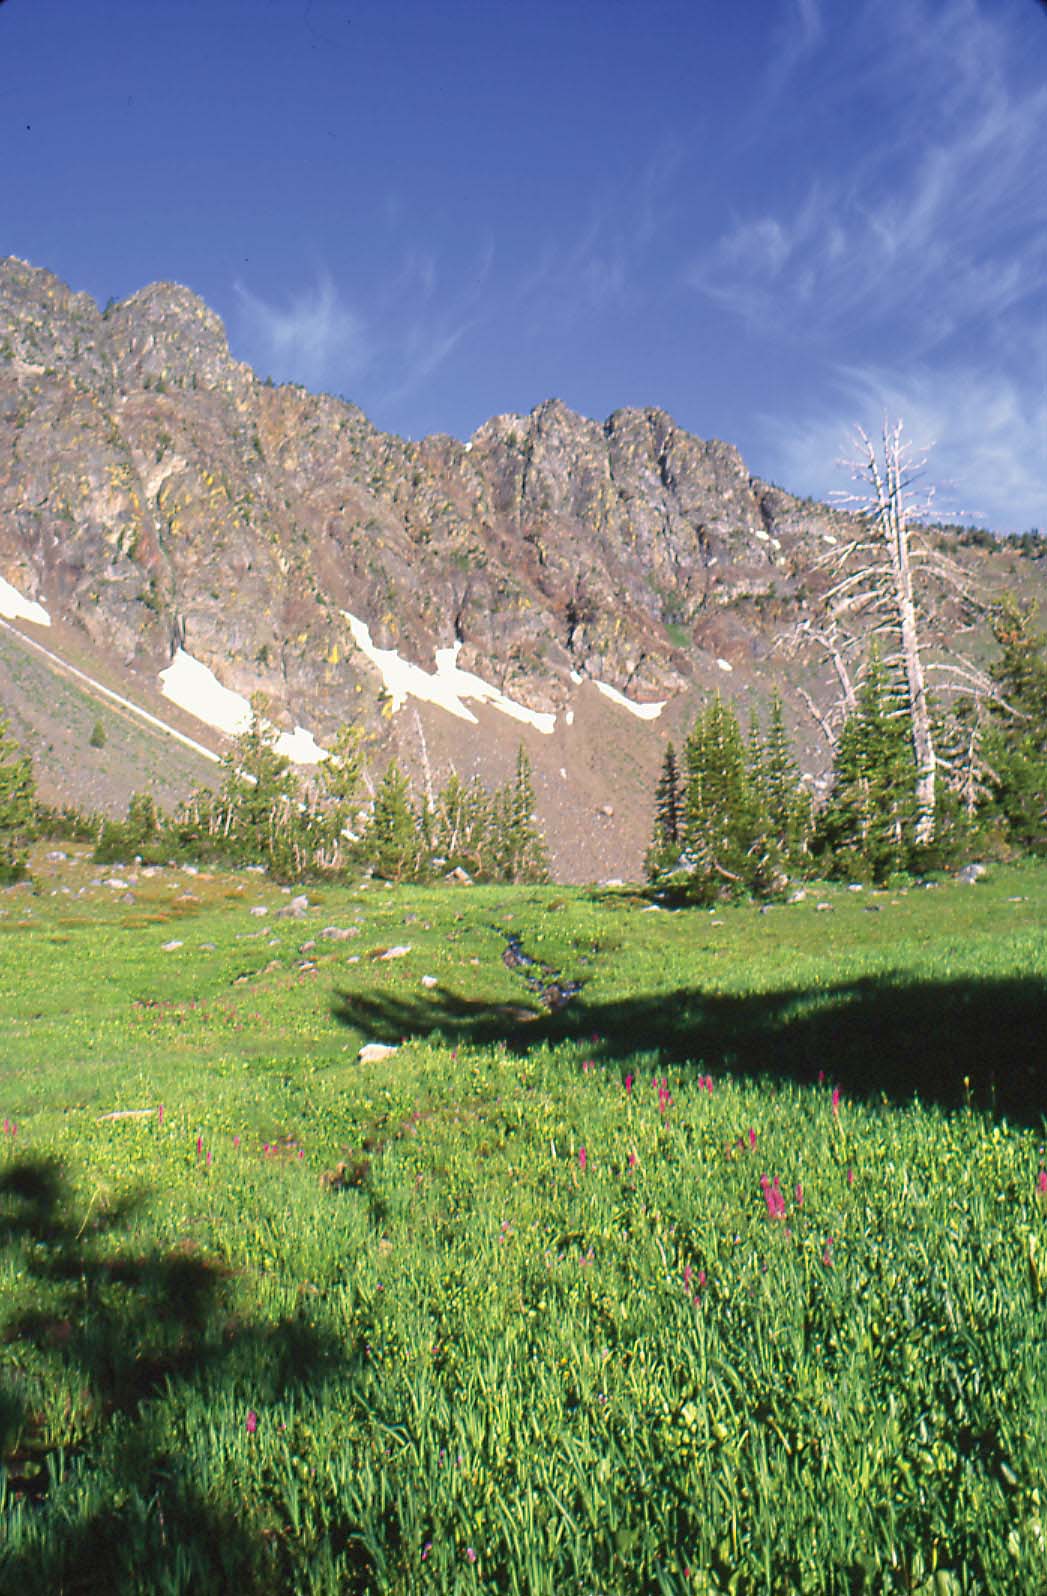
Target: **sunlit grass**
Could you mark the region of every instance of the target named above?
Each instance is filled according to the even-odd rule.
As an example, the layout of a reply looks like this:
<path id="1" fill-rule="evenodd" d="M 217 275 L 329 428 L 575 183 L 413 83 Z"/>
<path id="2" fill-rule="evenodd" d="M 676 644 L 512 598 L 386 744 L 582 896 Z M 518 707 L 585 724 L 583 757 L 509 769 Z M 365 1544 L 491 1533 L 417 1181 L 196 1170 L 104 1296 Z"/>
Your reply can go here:
<path id="1" fill-rule="evenodd" d="M 133 906 L 114 888 L 87 886 L 100 873 L 73 863 L 0 902 L 0 999 L 10 1020 L 0 1072 L 0 1417 L 3 1581 L 18 1589 L 164 1591 L 1031 1591 L 1047 1587 L 1042 1501 L 1047 1440 L 1047 1193 L 1040 1191 L 1045 871 L 1002 871 L 974 889 L 952 884 L 873 897 L 836 889 L 769 912 L 649 913 L 630 894 L 536 889 L 328 891 L 303 920 L 276 917 L 288 898 L 259 878 L 188 878 L 197 902 L 171 909 L 173 872 L 135 881 Z M 532 957 L 585 984 L 576 1001 L 552 1017 L 502 956 L 510 929 Z M 380 1063 L 356 1062 L 370 1039 L 398 1044 Z"/>

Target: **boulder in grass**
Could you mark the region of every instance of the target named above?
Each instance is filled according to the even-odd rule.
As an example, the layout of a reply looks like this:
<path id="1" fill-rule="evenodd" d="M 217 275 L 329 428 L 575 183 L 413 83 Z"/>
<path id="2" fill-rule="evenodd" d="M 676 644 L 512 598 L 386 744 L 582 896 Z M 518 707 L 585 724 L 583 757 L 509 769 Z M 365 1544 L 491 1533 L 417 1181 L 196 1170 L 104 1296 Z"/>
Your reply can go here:
<path id="1" fill-rule="evenodd" d="M 294 897 L 287 905 L 277 911 L 279 917 L 300 919 L 304 917 L 309 908 L 309 901 L 307 896 L 303 894 Z"/>
<path id="2" fill-rule="evenodd" d="M 359 1051 L 358 1058 L 361 1063 L 370 1063 L 380 1061 L 392 1055 L 398 1050 L 396 1046 L 373 1042 L 365 1044 Z"/>
<path id="3" fill-rule="evenodd" d="M 971 862 L 959 870 L 956 878 L 963 883 L 973 885 L 986 874 L 986 866 L 979 862 Z"/>
<path id="4" fill-rule="evenodd" d="M 387 961 L 403 957 L 412 951 L 411 945 L 396 945 L 385 950 L 377 956 L 382 961 Z"/>

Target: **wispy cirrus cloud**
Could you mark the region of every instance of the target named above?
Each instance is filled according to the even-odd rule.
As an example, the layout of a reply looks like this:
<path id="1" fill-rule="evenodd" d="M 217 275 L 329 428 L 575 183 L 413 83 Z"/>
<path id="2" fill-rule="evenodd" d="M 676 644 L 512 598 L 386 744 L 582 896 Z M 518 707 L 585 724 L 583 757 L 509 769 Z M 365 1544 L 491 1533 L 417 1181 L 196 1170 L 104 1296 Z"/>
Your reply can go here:
<path id="1" fill-rule="evenodd" d="M 925 481 L 935 488 L 935 512 L 944 520 L 959 520 L 1005 532 L 1022 531 L 1036 525 L 1047 532 L 1047 386 L 1040 384 L 1037 394 L 1007 375 L 968 365 L 947 369 L 918 368 L 901 375 L 882 367 L 840 368 L 823 405 L 803 418 L 763 417 L 763 426 L 774 477 L 797 490 L 820 494 L 847 486 L 848 474 L 843 462 L 853 451 L 853 429 L 858 424 L 875 437 L 884 416 L 902 421 L 905 433 L 928 459 Z"/>
<path id="2" fill-rule="evenodd" d="M 972 321 L 990 322 L 1043 293 L 1047 264 L 1047 189 L 1041 181 L 1041 153 L 1047 138 L 1047 83 L 1018 86 L 1008 69 L 1006 36 L 972 0 L 952 0 L 952 4 L 878 7 L 855 26 L 855 46 L 868 39 L 875 21 L 882 31 L 878 70 L 889 47 L 897 90 L 870 142 L 864 140 L 853 157 L 819 157 L 803 203 L 742 217 L 695 257 L 686 274 L 692 287 L 755 325 L 788 322 L 795 334 L 818 337 L 890 322 L 919 355 L 947 340 Z M 856 60 L 850 89 L 859 105 L 869 87 L 867 62 Z"/>
<path id="3" fill-rule="evenodd" d="M 241 317 L 243 339 L 250 351 L 253 363 L 261 369 L 311 388 L 323 388 L 336 378 L 341 382 L 358 378 L 365 371 L 371 357 L 370 339 L 364 317 L 344 300 L 329 273 L 321 272 L 315 282 L 296 292 L 285 304 L 273 304 L 238 281 L 235 286 Z"/>
<path id="4" fill-rule="evenodd" d="M 323 389 L 350 395 L 362 403 L 394 406 L 430 379 L 470 331 L 478 315 L 491 263 L 491 250 L 484 250 L 462 283 L 443 287 L 437 253 L 415 246 L 404 249 L 398 266 L 378 289 L 351 296 L 326 268 L 282 303 L 275 303 L 239 282 L 234 285 L 239 309 L 238 343 L 251 365 L 281 381 L 296 381 L 313 390 Z"/>

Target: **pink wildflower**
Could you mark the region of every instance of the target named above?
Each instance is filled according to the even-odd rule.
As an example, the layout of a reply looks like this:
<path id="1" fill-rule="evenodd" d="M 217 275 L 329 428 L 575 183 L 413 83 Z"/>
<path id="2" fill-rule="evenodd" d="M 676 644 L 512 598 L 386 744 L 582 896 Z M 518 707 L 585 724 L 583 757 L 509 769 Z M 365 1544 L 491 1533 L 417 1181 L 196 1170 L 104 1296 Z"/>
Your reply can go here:
<path id="1" fill-rule="evenodd" d="M 469 1546 L 466 1549 L 465 1555 L 470 1563 L 475 1564 L 477 1560 L 477 1555 L 473 1547 Z"/>
<path id="2" fill-rule="evenodd" d="M 233 1136 L 232 1143 L 233 1147 L 235 1148 L 239 1147 L 240 1143 L 240 1137 L 237 1133 Z"/>
<path id="3" fill-rule="evenodd" d="M 164 1104 L 159 1104 L 157 1112 L 157 1118 L 158 1126 L 162 1126 L 164 1119 Z"/>
<path id="4" fill-rule="evenodd" d="M 432 1549 L 432 1541 L 424 1543 L 421 1553 L 421 1560 L 425 1561 L 428 1557 Z"/>
<path id="5" fill-rule="evenodd" d="M 750 1151 L 755 1150 L 757 1143 L 757 1134 L 754 1128 L 750 1127 L 748 1131 L 748 1143 Z"/>
<path id="6" fill-rule="evenodd" d="M 630 1071 L 625 1078 L 625 1089 L 627 1097 L 631 1095 L 634 1080 L 634 1076 Z"/>
<path id="7" fill-rule="evenodd" d="M 685 1287 L 689 1288 L 693 1275 L 693 1271 L 692 1267 L 689 1263 L 685 1265 L 683 1272 L 683 1278 Z"/>
<path id="8" fill-rule="evenodd" d="M 628 1163 L 630 1168 L 636 1167 L 638 1160 L 638 1156 L 635 1150 L 630 1150 L 628 1157 Z"/>
<path id="9" fill-rule="evenodd" d="M 212 1164 L 212 1152 L 209 1148 L 206 1155 L 206 1164 L 209 1169 Z"/>
<path id="10" fill-rule="evenodd" d="M 578 1161 L 581 1171 L 584 1172 L 587 1164 L 587 1153 L 584 1145 L 579 1148 L 578 1155 Z"/>
<path id="11" fill-rule="evenodd" d="M 833 1088 L 832 1097 L 832 1110 L 834 1117 L 838 1117 L 840 1100 L 840 1090 L 838 1086 Z"/>
<path id="12" fill-rule="evenodd" d="M 1038 1191 L 1042 1194 L 1047 1195 L 1047 1170 L 1041 1169 L 1038 1176 L 1037 1185 Z"/>
<path id="13" fill-rule="evenodd" d="M 257 1431 L 258 1417 L 255 1411 L 252 1409 L 248 1411 L 246 1418 L 246 1427 L 247 1433 L 252 1435 Z"/>
<path id="14" fill-rule="evenodd" d="M 707 1280 L 706 1273 L 703 1269 L 698 1271 L 697 1282 L 700 1289 L 704 1289 Z"/>
<path id="15" fill-rule="evenodd" d="M 855 1177 L 853 1168 L 848 1167 L 846 1175 L 848 1186 L 853 1186 Z"/>

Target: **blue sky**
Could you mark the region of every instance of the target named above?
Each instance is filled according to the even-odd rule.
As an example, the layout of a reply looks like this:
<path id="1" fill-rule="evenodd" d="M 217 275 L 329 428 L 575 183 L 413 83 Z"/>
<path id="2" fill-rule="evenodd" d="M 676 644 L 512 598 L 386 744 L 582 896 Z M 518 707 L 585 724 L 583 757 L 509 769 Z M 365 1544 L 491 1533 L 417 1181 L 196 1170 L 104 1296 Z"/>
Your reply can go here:
<path id="1" fill-rule="evenodd" d="M 224 318 L 234 353 L 276 380 L 295 380 L 352 398 L 379 427 L 414 437 L 441 430 L 465 438 L 492 413 L 527 410 L 551 395 L 600 420 L 621 405 L 660 405 L 696 434 L 735 442 L 752 471 L 804 494 L 837 489 L 850 428 L 901 415 L 915 445 L 934 445 L 929 468 L 941 510 L 1007 531 L 1047 525 L 1047 12 L 1034 0 L 248 0 L 9 0 L 0 4 L 0 250 L 47 267 L 103 304 L 161 278 L 187 283 Z"/>

